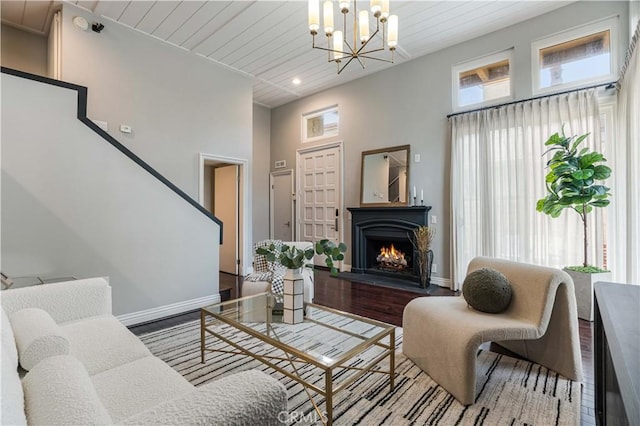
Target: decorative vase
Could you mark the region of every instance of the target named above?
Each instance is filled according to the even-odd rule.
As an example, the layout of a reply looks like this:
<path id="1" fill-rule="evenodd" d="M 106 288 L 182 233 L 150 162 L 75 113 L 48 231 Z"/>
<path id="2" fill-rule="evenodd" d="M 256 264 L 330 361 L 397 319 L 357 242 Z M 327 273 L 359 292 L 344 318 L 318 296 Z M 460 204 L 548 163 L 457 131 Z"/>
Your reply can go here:
<path id="1" fill-rule="evenodd" d="M 283 317 L 283 322 L 289 324 L 295 324 L 303 322 L 304 318 L 304 281 L 301 268 L 297 269 L 287 269 L 284 276 L 284 292 L 283 308 L 284 312 Z"/>
<path id="2" fill-rule="evenodd" d="M 429 249 L 430 250 L 424 251 L 419 251 L 417 259 L 421 285 L 422 288 L 426 288 L 430 285 L 431 275 L 433 260 L 433 251 Z"/>
<path id="3" fill-rule="evenodd" d="M 576 298 L 578 317 L 588 321 L 594 321 L 594 283 L 601 281 L 611 281 L 611 272 L 597 273 L 587 273 L 570 270 L 565 268 L 564 271 L 570 275 L 574 283 L 574 289 Z"/>

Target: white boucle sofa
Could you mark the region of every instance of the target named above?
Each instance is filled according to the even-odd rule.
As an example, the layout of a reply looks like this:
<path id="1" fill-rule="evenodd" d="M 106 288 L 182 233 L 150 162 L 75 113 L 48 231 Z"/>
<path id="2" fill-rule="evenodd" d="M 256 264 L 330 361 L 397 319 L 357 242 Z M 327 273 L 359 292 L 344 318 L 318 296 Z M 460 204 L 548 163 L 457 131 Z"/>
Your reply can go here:
<path id="1" fill-rule="evenodd" d="M 161 424 L 262 425 L 279 424 L 278 414 L 286 410 L 287 399 L 286 390 L 278 381 L 261 372 L 249 371 L 229 376 L 196 388 L 169 366 L 151 354 L 144 344 L 111 314 L 111 288 L 102 277 L 2 291 L 0 297 L 2 308 L 1 425 L 32 424 L 54 424 L 77 425 L 100 424 Z"/>

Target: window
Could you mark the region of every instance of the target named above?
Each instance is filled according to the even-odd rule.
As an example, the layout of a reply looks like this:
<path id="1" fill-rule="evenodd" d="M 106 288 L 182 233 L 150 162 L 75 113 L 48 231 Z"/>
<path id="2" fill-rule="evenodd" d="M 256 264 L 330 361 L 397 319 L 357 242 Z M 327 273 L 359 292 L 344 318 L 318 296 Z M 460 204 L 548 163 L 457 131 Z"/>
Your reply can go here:
<path id="1" fill-rule="evenodd" d="M 338 106 L 336 105 L 331 107 L 321 110 L 303 114 L 302 119 L 302 142 L 308 142 L 339 135 L 339 119 Z"/>
<path id="2" fill-rule="evenodd" d="M 511 66 L 513 49 L 463 63 L 453 67 L 453 76 L 454 86 L 453 101 L 454 111 L 473 105 L 484 105 L 493 104 L 513 98 L 513 94 L 511 78 Z"/>
<path id="3" fill-rule="evenodd" d="M 615 80 L 616 60 L 615 47 L 617 18 L 611 18 L 574 29 L 534 42 L 532 46 L 532 53 L 534 93 L 542 93 L 568 89 Z"/>

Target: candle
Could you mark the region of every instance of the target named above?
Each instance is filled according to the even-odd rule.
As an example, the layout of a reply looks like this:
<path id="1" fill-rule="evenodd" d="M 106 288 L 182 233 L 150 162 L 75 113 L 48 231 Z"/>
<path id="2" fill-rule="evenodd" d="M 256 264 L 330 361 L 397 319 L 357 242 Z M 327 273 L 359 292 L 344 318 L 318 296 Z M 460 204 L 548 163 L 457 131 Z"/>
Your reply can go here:
<path id="1" fill-rule="evenodd" d="M 421 198 L 420 196 L 421 204 L 424 200 L 423 193 L 423 189 L 421 189 Z"/>
<path id="2" fill-rule="evenodd" d="M 413 198 L 416 198 L 416 188 L 417 187 L 413 186 Z"/>

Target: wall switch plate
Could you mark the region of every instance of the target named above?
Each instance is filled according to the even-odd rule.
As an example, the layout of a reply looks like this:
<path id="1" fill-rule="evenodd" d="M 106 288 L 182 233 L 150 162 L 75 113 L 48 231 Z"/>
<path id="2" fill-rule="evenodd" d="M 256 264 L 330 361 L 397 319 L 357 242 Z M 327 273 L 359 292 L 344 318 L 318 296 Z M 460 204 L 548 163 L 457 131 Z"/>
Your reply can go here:
<path id="1" fill-rule="evenodd" d="M 131 126 L 127 125 L 121 124 L 119 130 L 123 133 L 132 133 L 132 129 Z"/>
<path id="2" fill-rule="evenodd" d="M 432 224 L 436 224 L 437 222 L 437 217 L 433 215 L 431 217 L 431 222 Z"/>
<path id="3" fill-rule="evenodd" d="M 415 163 L 419 163 L 421 160 L 421 155 L 419 154 L 414 154 L 414 161 Z"/>
<path id="4" fill-rule="evenodd" d="M 434 263 L 432 265 L 432 273 L 437 273 L 437 265 L 438 264 Z"/>
<path id="5" fill-rule="evenodd" d="M 286 166 L 286 160 L 279 160 L 274 162 L 274 168 L 278 169 L 279 168 L 285 168 Z"/>

